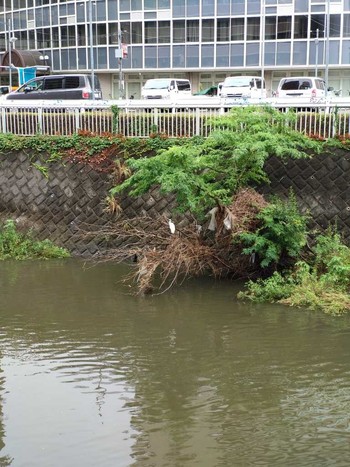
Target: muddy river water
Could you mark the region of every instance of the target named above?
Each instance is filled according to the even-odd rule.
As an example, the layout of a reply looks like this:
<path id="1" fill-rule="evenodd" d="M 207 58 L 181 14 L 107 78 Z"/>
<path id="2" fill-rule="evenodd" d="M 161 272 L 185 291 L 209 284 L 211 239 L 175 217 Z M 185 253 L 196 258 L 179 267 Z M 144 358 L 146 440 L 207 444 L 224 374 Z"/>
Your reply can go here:
<path id="1" fill-rule="evenodd" d="M 132 289 L 121 281 L 127 272 L 127 266 L 103 264 L 92 267 L 77 260 L 37 262 L 1 262 L 0 270 L 0 466 L 29 467 L 142 467 L 349 466 L 350 455 L 350 317 L 333 318 L 322 314 L 275 305 L 256 305 L 237 301 L 236 294 L 243 285 L 209 279 L 191 280 L 163 295 L 141 298 L 131 294 Z"/>

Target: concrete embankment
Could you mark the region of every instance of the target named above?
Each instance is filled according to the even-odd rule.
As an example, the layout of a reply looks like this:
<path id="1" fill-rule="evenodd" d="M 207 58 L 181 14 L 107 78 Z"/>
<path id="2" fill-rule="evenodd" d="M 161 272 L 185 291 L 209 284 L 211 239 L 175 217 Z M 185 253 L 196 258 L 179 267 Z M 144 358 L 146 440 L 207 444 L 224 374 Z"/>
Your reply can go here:
<path id="1" fill-rule="evenodd" d="M 23 152 L 2 155 L 0 167 L 0 218 L 14 217 L 28 227 L 33 227 L 41 238 L 47 238 L 69 249 L 73 254 L 87 257 L 93 255 L 100 247 L 100 243 L 93 238 L 85 238 L 82 232 L 91 229 L 95 230 L 113 220 L 113 214 L 106 212 L 106 200 L 112 181 L 107 174 L 99 173 L 89 167 L 78 164 L 63 164 L 59 162 L 51 164 L 47 175 L 35 167 L 35 158 L 31 160 L 30 155 Z M 267 170 L 272 184 L 259 188 L 263 193 L 287 196 L 292 188 L 303 211 L 309 211 L 316 227 L 326 228 L 330 222 L 335 223 L 346 239 L 350 240 L 350 152 L 339 150 L 335 154 L 319 155 L 309 159 L 283 161 L 272 157 L 267 164 Z M 155 189 L 151 194 L 135 199 L 123 198 L 122 203 L 125 216 L 130 217 L 147 213 L 151 215 L 170 211 L 172 199 L 163 199 Z"/>

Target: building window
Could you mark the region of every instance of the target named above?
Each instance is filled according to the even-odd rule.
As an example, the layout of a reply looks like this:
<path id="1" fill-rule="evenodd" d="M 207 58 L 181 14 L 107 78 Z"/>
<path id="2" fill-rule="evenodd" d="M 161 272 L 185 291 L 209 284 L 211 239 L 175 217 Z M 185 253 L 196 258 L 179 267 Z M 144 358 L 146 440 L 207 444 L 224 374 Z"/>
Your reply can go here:
<path id="1" fill-rule="evenodd" d="M 307 43 L 308 42 L 305 41 L 301 42 L 296 42 L 294 43 L 293 54 L 293 65 L 306 65 L 307 49 Z"/>
<path id="2" fill-rule="evenodd" d="M 213 67 L 214 65 L 214 45 L 210 45 L 208 44 L 206 45 L 202 45 L 201 50 L 201 66 L 204 67 Z"/>
<path id="3" fill-rule="evenodd" d="M 339 15 L 330 15 L 330 37 L 340 37 L 341 33 L 340 34 L 341 29 L 340 24 L 341 26 L 341 16 Z"/>
<path id="4" fill-rule="evenodd" d="M 145 42 L 146 44 L 155 43 L 157 42 L 157 23 L 154 21 L 150 22 L 145 22 Z"/>
<path id="5" fill-rule="evenodd" d="M 96 26 L 96 43 L 99 45 L 104 45 L 107 43 L 106 24 L 99 24 L 97 25 Z"/>
<path id="6" fill-rule="evenodd" d="M 343 36 L 346 37 L 350 37 L 350 14 L 344 14 L 343 21 Z"/>
<path id="7" fill-rule="evenodd" d="M 319 37 L 324 37 L 325 31 L 325 15 L 321 14 L 323 15 L 311 15 L 311 19 L 310 30 L 311 31 L 310 36 L 311 38 L 315 38 L 317 34 L 317 29 L 319 33 Z"/>
<path id="8" fill-rule="evenodd" d="M 197 45 L 190 45 L 186 46 L 186 67 L 191 68 L 198 68 L 199 66 L 199 46 Z"/>
<path id="9" fill-rule="evenodd" d="M 258 17 L 250 17 L 252 18 L 247 18 L 247 40 L 259 40 L 260 36 L 260 18 Z M 254 55 L 256 54 L 251 54 Z"/>
<path id="10" fill-rule="evenodd" d="M 259 66 L 260 51 L 260 47 L 256 44 L 247 44 L 246 47 L 246 66 Z"/>
<path id="11" fill-rule="evenodd" d="M 251 14 L 260 14 L 261 10 L 261 5 L 260 0 L 247 0 L 247 11 L 248 15 Z"/>
<path id="12" fill-rule="evenodd" d="M 131 25 L 131 43 L 134 44 L 139 44 L 143 42 L 142 27 L 142 23 L 140 22 L 132 22 Z"/>
<path id="13" fill-rule="evenodd" d="M 244 18 L 232 18 L 231 21 L 231 41 L 245 40 L 244 39 Z"/>
<path id="14" fill-rule="evenodd" d="M 161 68 L 170 68 L 170 46 L 160 46 L 162 47 L 158 47 L 158 67 Z"/>
<path id="15" fill-rule="evenodd" d="M 350 40 L 344 40 L 342 44 L 342 64 L 350 64 Z"/>
<path id="16" fill-rule="evenodd" d="M 180 20 L 176 20 L 173 24 L 173 42 L 176 43 L 183 42 L 183 44 L 186 40 L 185 27 L 185 22 L 184 20 L 178 21 Z"/>
<path id="17" fill-rule="evenodd" d="M 86 32 L 85 25 L 78 25 L 77 28 L 77 44 L 78 46 L 82 46 L 86 45 Z"/>
<path id="18" fill-rule="evenodd" d="M 178 46 L 173 46 L 173 67 L 176 68 L 184 67 L 185 65 L 185 46 L 183 45 L 176 45 Z"/>
<path id="19" fill-rule="evenodd" d="M 52 28 L 52 47 L 55 48 L 59 47 L 60 42 L 59 37 L 59 32 L 57 27 L 53 27 L 55 28 Z M 84 29 L 85 31 L 85 26 L 86 25 L 82 26 Z M 28 47 L 32 48 L 31 46 Z M 31 30 L 30 33 L 32 32 Z"/>
<path id="20" fill-rule="evenodd" d="M 216 66 L 219 67 L 225 67 L 229 66 L 229 60 L 230 56 L 229 49 L 229 45 L 223 44 L 219 44 L 216 48 Z"/>
<path id="21" fill-rule="evenodd" d="M 157 47 L 153 46 L 155 47 L 145 47 L 145 67 L 148 68 L 157 68 Z"/>
<path id="22" fill-rule="evenodd" d="M 130 4 L 130 0 L 120 0 L 120 11 L 130 11 L 131 9 Z"/>
<path id="23" fill-rule="evenodd" d="M 218 19 L 217 22 L 217 41 L 221 42 L 223 41 L 228 42 L 230 39 L 230 20 L 225 18 L 226 19 Z"/>
<path id="24" fill-rule="evenodd" d="M 276 22 L 277 18 L 276 17 L 272 17 L 268 16 L 270 17 L 266 17 L 265 22 L 265 39 L 270 40 L 275 40 L 276 38 Z"/>
<path id="25" fill-rule="evenodd" d="M 290 39 L 291 37 L 291 16 L 279 16 L 278 18 L 277 35 L 277 39 Z"/>
<path id="26" fill-rule="evenodd" d="M 59 29 L 61 29 L 61 47 L 75 46 L 76 44 L 76 39 L 75 26 L 63 26 Z"/>
<path id="27" fill-rule="evenodd" d="M 231 49 L 230 66 L 244 66 L 244 45 L 242 44 L 231 44 Z"/>
<path id="28" fill-rule="evenodd" d="M 231 14 L 234 15 L 241 15 L 245 13 L 245 0 L 231 0 Z"/>
<path id="29" fill-rule="evenodd" d="M 161 21 L 159 22 L 158 23 L 158 43 L 170 43 L 170 21 Z"/>
<path id="30" fill-rule="evenodd" d="M 205 19 L 203 20 L 202 21 L 202 42 L 214 42 L 214 30 L 215 32 L 214 25 L 214 20 L 212 19 Z"/>
<path id="31" fill-rule="evenodd" d="M 172 9 L 173 13 L 173 17 L 182 17 L 186 16 L 185 13 L 185 0 L 173 0 L 173 7 Z"/>
<path id="32" fill-rule="evenodd" d="M 230 1 L 228 0 L 217 0 L 217 15 L 223 16 L 224 15 L 230 15 Z"/>
<path id="33" fill-rule="evenodd" d="M 212 16 L 214 15 L 215 7 L 215 1 L 213 0 L 202 0 L 202 15 L 205 16 Z"/>
<path id="34" fill-rule="evenodd" d="M 330 44 L 329 55 L 330 59 L 330 64 L 334 64 L 334 65 L 339 63 L 340 41 L 331 41 Z"/>
<path id="35" fill-rule="evenodd" d="M 142 47 L 138 46 L 131 48 L 131 62 L 132 68 L 134 68 L 138 69 L 142 68 L 143 56 L 143 52 Z"/>
<path id="36" fill-rule="evenodd" d="M 119 27 L 117 23 L 112 23 L 110 24 L 109 25 L 109 44 L 118 44 L 118 31 Z"/>
<path id="37" fill-rule="evenodd" d="M 187 20 L 186 24 L 187 26 L 187 42 L 199 42 L 199 20 Z"/>
<path id="38" fill-rule="evenodd" d="M 131 0 L 131 11 L 143 10 L 142 9 L 142 0 Z"/>
<path id="39" fill-rule="evenodd" d="M 169 9 L 170 7 L 170 0 L 158 0 L 158 9 Z"/>
<path id="40" fill-rule="evenodd" d="M 276 42 L 270 42 L 265 44 L 265 54 L 264 61 L 265 65 L 275 66 L 276 54 Z"/>
<path id="41" fill-rule="evenodd" d="M 144 9 L 147 10 L 151 10 L 155 11 L 157 8 L 157 4 L 156 0 L 144 0 Z"/>
<path id="42" fill-rule="evenodd" d="M 297 39 L 306 39 L 308 36 L 308 17 L 304 15 L 302 16 L 295 16 L 294 19 L 294 38 Z"/>
<path id="43" fill-rule="evenodd" d="M 283 42 L 281 43 L 277 43 L 277 44 L 276 65 L 280 65 L 281 66 L 286 65 L 290 65 L 291 47 L 291 43 L 289 42 Z"/>
<path id="44" fill-rule="evenodd" d="M 199 14 L 199 0 L 187 0 L 186 16 L 188 17 L 192 17 L 200 15 Z"/>

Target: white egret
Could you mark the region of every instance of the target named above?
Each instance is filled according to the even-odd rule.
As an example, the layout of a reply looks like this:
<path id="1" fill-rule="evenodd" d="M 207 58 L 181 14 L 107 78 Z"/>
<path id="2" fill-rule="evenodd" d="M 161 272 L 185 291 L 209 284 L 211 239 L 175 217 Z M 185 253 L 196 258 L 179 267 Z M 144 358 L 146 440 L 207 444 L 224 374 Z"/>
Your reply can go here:
<path id="1" fill-rule="evenodd" d="M 170 231 L 173 235 L 174 234 L 176 229 L 175 230 L 175 225 L 171 219 L 169 219 L 168 223 L 169 225 Z"/>

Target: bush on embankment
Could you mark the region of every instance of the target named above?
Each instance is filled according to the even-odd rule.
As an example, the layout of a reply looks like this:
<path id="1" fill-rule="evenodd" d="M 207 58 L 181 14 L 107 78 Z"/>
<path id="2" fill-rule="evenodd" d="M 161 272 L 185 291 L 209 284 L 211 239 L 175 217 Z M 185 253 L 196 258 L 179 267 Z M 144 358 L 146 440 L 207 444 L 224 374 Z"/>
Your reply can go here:
<path id="1" fill-rule="evenodd" d="M 143 229 L 141 219 L 133 219 L 115 226 L 114 232 L 119 238 L 130 239 L 129 247 L 111 254 L 111 259 L 123 260 L 129 256 L 138 259 L 136 275 L 141 293 L 154 290 L 156 278 L 160 277 L 159 291 L 164 291 L 179 278 L 209 273 L 217 277 L 228 276 L 244 278 L 259 278 L 258 282 L 248 281 L 248 290 L 239 297 L 254 300 L 279 301 L 283 303 L 336 313 L 349 310 L 348 281 L 340 279 L 348 269 L 347 247 L 343 245 L 338 234 L 316 236 L 308 228 L 308 215 L 301 215 L 292 192 L 287 202 L 276 199 L 266 200 L 251 188 L 269 182 L 264 167 L 265 161 L 272 155 L 282 158 L 307 158 L 324 150 L 326 144 L 291 130 L 289 123 L 292 116 L 284 115 L 271 109 L 248 108 L 236 109 L 216 122 L 217 130 L 205 140 L 184 144 L 181 148 L 174 146 L 158 151 L 157 156 L 147 159 L 130 158 L 126 162 L 131 174 L 127 179 L 113 188 L 110 192 L 114 197 L 126 191 L 133 196 L 142 195 L 157 186 L 163 194 L 175 193 L 178 212 L 192 214 L 194 222 L 184 228 L 176 222 L 157 219 L 158 237 L 149 234 L 156 221 L 143 219 Z M 334 251 L 342 251 L 336 262 L 321 260 L 326 250 L 334 255 Z M 316 245 L 310 249 L 309 242 Z"/>
<path id="2" fill-rule="evenodd" d="M 20 232 L 17 228 L 15 222 L 12 220 L 7 220 L 4 224 L 0 225 L 0 260 L 13 259 L 17 260 L 32 259 L 42 259 L 65 258 L 70 257 L 69 253 L 66 249 L 56 246 L 49 240 L 35 240 L 31 231 L 25 232 Z"/>

